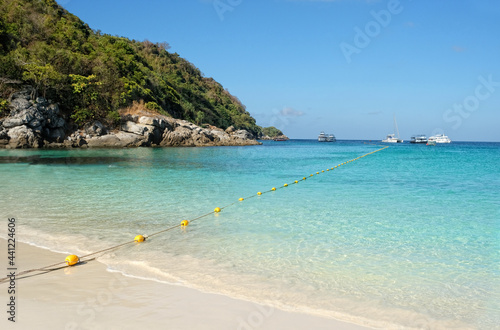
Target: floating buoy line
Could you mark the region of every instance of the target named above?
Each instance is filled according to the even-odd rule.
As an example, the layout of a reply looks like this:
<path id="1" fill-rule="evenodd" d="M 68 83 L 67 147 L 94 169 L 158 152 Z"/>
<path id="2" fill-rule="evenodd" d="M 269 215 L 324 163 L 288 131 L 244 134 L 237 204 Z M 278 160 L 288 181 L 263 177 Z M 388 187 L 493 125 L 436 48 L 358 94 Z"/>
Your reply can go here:
<path id="1" fill-rule="evenodd" d="M 48 266 L 23 271 L 17 274 L 17 277 L 36 272 L 45 273 L 64 268 L 76 265 L 89 261 L 94 260 L 98 254 L 103 254 L 105 253 L 133 243 L 141 243 L 152 237 L 180 227 L 185 228 L 192 222 L 208 216 L 212 214 L 216 214 L 229 207 L 235 204 L 246 200 L 252 198 L 281 189 L 285 188 L 293 184 L 297 184 L 308 179 L 306 176 L 301 179 L 297 180 L 290 184 L 286 183 L 278 187 L 273 187 L 269 190 L 265 191 L 259 191 L 254 195 L 247 197 L 242 197 L 234 202 L 222 207 L 217 207 L 212 211 L 197 217 L 190 220 L 183 220 L 178 224 L 148 235 L 138 235 L 132 240 L 98 251 L 79 257 L 76 255 L 69 255 L 63 262 L 59 262 Z M 326 172 L 331 172 L 335 169 L 370 155 L 388 148 L 388 146 L 384 146 L 381 148 L 358 157 L 339 164 L 327 169 Z M 10 277 L 5 277 L 0 279 L 0 283 L 7 281 Z M 315 172 L 317 176 L 325 173 L 325 170 Z M 308 177 L 314 177 L 313 173 Z"/>

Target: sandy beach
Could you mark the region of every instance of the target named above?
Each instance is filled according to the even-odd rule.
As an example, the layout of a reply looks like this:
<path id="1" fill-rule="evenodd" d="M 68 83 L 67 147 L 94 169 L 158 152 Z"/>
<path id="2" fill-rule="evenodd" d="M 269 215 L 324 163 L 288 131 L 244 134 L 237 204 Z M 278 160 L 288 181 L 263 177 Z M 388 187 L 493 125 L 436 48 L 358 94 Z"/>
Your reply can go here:
<path id="1" fill-rule="evenodd" d="M 341 329 L 350 330 L 366 328 L 352 324 L 306 314 L 286 312 L 278 309 L 220 295 L 201 292 L 190 288 L 124 276 L 119 273 L 107 271 L 106 266 L 96 261 L 92 261 L 74 267 L 62 269 L 43 274 L 16 279 L 15 288 L 15 324 L 9 320 L 8 304 L 11 294 L 8 294 L 9 283 L 0 283 L 0 297 L 5 310 L 0 322 L 0 328 L 5 329 L 15 328 L 20 329 L 48 328 L 55 329 L 128 329 L 147 326 L 154 328 L 171 329 L 235 329 L 239 330 L 262 329 Z M 66 255 L 53 252 L 26 244 L 16 243 L 16 264 L 19 272 L 28 269 L 45 266 L 64 260 Z M 0 242 L 0 251 L 7 251 L 6 240 L 2 238 Z M 4 272 L 7 272 L 7 255 L 1 263 Z"/>

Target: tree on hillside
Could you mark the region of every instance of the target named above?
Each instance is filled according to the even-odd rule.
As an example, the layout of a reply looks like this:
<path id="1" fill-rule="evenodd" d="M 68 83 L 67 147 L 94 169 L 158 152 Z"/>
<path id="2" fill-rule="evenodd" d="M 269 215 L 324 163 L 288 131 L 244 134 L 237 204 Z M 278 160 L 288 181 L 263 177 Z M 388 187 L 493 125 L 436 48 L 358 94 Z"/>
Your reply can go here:
<path id="1" fill-rule="evenodd" d="M 0 78 L 23 81 L 34 86 L 34 98 L 38 93 L 59 103 L 61 111 L 81 127 L 91 120 L 107 118 L 111 115 L 115 119 L 119 109 L 128 107 L 134 103 L 142 101 L 157 112 L 198 123 L 205 123 L 224 128 L 232 126 L 238 129 L 247 129 L 256 135 L 260 135 L 260 128 L 241 102 L 213 79 L 204 77 L 200 69 L 177 54 L 168 52 L 169 46 L 167 42 L 155 43 L 146 40 L 141 42 L 104 34 L 99 31 L 92 31 L 88 25 L 61 7 L 53 0 L 0 0 Z M 0 84 L 0 96 L 6 99 L 14 90 L 24 88 L 20 85 Z"/>

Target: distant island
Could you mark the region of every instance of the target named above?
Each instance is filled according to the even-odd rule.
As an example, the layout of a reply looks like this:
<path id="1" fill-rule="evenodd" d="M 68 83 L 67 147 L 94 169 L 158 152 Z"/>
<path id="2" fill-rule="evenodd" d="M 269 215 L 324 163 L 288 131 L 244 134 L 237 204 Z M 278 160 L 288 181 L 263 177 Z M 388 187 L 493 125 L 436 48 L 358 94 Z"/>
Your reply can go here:
<path id="1" fill-rule="evenodd" d="M 262 140 L 281 140 L 279 141 L 289 140 L 289 138 L 280 130 L 273 126 L 270 127 L 262 128 L 262 136 L 259 138 Z"/>
<path id="2" fill-rule="evenodd" d="M 28 0 L 0 0 L 0 147 L 15 148 L 44 147 L 73 147 L 92 146 L 91 139 L 102 141 L 94 146 L 106 146 L 233 145 L 256 144 L 255 139 L 268 136 L 275 131 L 259 127 L 239 99 L 212 78 L 205 77 L 197 67 L 175 53 L 169 53 L 169 44 L 134 40 L 105 34 L 93 30 L 76 16 L 68 12 L 53 0 L 34 1 Z M 133 138 L 127 134 L 136 134 L 139 138 Z M 141 128 L 136 125 L 150 125 Z"/>

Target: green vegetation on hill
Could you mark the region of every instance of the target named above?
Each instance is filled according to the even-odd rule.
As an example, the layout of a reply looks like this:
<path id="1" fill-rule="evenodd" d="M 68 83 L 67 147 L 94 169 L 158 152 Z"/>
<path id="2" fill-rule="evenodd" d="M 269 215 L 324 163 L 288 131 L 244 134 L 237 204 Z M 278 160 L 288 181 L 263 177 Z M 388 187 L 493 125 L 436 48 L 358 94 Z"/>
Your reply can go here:
<path id="1" fill-rule="evenodd" d="M 147 108 L 176 118 L 185 119 L 198 124 L 208 123 L 225 129 L 232 125 L 238 129 L 247 129 L 258 136 L 262 130 L 245 109 L 244 105 L 213 79 L 204 77 L 198 68 L 175 53 L 168 52 L 168 43 L 141 42 L 104 34 L 94 31 L 77 17 L 66 11 L 53 0 L 0 0 L 0 110 L 5 115 L 5 101 L 11 93 L 22 88 L 22 83 L 35 87 L 32 97 L 41 96 L 59 103 L 63 112 L 79 126 L 99 118 L 110 123 L 119 121 L 118 110 L 129 106 L 135 101 L 144 101 Z"/>
<path id="2" fill-rule="evenodd" d="M 275 137 L 284 135 L 282 131 L 273 126 L 270 127 L 262 128 L 262 134 L 270 137 L 273 138 Z"/>

